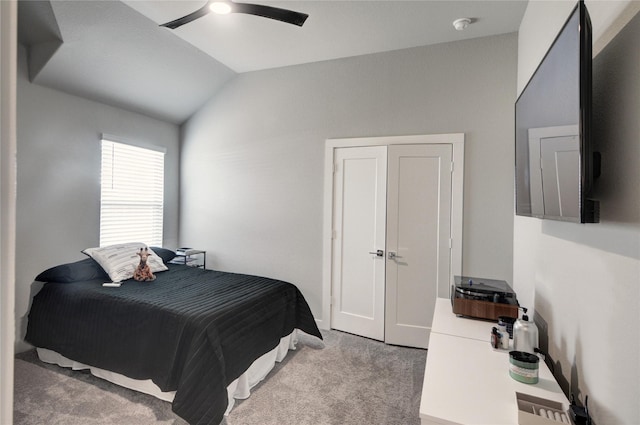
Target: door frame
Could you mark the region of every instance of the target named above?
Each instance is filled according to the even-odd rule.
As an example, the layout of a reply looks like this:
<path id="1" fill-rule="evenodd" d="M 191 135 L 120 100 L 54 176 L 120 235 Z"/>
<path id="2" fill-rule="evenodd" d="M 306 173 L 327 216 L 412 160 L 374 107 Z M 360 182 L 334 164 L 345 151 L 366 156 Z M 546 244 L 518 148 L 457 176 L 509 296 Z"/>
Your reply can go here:
<path id="1" fill-rule="evenodd" d="M 322 313 L 322 319 L 316 322 L 321 329 L 331 329 L 332 280 L 333 212 L 334 195 L 333 190 L 334 160 L 334 150 L 338 148 L 419 144 L 447 144 L 452 146 L 452 159 L 453 163 L 452 168 L 451 263 L 451 283 L 453 283 L 453 276 L 462 274 L 463 193 L 464 165 L 464 133 L 452 133 L 448 134 L 395 136 L 327 139 L 325 143 L 324 173 L 323 224 Z"/>
<path id="2" fill-rule="evenodd" d="M 15 257 L 16 235 L 16 191 L 17 185 L 16 162 L 17 94 L 17 1 L 0 1 L 0 154 L 0 230 L 0 423 L 13 423 L 15 332 Z"/>

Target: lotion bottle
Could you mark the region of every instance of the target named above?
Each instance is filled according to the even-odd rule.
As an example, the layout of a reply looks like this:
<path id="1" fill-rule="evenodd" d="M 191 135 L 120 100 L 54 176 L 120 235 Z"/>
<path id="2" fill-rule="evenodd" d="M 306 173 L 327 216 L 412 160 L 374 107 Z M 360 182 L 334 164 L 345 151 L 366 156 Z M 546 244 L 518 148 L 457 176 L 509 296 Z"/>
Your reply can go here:
<path id="1" fill-rule="evenodd" d="M 526 313 L 528 309 L 523 308 L 524 313 L 521 319 L 517 319 L 514 324 L 513 328 L 514 350 L 530 353 L 535 355 L 535 349 L 538 348 L 539 340 L 538 329 L 534 322 L 530 321 Z"/>

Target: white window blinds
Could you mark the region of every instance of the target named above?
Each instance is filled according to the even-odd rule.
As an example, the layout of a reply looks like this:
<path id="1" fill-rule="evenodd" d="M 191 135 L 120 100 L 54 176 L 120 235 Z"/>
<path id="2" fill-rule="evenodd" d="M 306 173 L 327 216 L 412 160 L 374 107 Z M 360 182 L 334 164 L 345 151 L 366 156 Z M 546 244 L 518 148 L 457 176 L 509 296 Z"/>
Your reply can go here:
<path id="1" fill-rule="evenodd" d="M 151 246 L 162 246 L 163 226 L 164 162 L 164 152 L 157 151 L 102 139 L 101 196 L 100 246 L 129 242 L 142 242 Z"/>

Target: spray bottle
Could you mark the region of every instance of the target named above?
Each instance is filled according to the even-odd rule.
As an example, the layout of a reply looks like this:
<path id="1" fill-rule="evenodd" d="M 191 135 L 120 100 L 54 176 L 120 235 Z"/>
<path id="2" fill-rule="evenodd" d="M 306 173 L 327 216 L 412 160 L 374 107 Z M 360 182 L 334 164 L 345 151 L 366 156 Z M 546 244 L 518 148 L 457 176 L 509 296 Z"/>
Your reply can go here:
<path id="1" fill-rule="evenodd" d="M 514 350 L 519 351 L 527 352 L 535 355 L 535 349 L 538 348 L 539 340 L 538 329 L 535 323 L 529 320 L 527 313 L 527 308 L 522 307 L 524 313 L 521 319 L 517 319 L 513 326 Z"/>

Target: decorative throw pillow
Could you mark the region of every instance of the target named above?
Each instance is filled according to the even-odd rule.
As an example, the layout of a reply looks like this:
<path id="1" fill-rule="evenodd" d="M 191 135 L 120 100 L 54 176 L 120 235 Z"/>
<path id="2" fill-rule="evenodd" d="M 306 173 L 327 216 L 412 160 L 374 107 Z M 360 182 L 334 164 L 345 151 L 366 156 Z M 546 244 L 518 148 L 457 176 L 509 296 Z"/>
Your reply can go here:
<path id="1" fill-rule="evenodd" d="M 48 269 L 38 275 L 35 280 L 41 282 L 72 283 L 75 282 L 95 280 L 99 279 L 106 281 L 109 277 L 99 264 L 91 258 L 87 258 L 76 262 L 59 265 Z"/>
<path id="2" fill-rule="evenodd" d="M 140 257 L 136 253 L 142 248 L 146 248 L 145 244 L 137 242 L 133 242 L 102 247 L 88 248 L 81 251 L 95 260 L 107 273 L 113 282 L 120 282 L 124 280 L 132 278 L 135 270 L 140 261 Z M 147 263 L 153 273 L 169 270 L 164 264 L 162 260 L 152 249 L 148 251 L 152 254 L 147 258 Z"/>
<path id="3" fill-rule="evenodd" d="M 176 257 L 176 253 L 170 249 L 158 247 L 148 247 L 159 256 L 165 264 L 166 264 Z"/>

